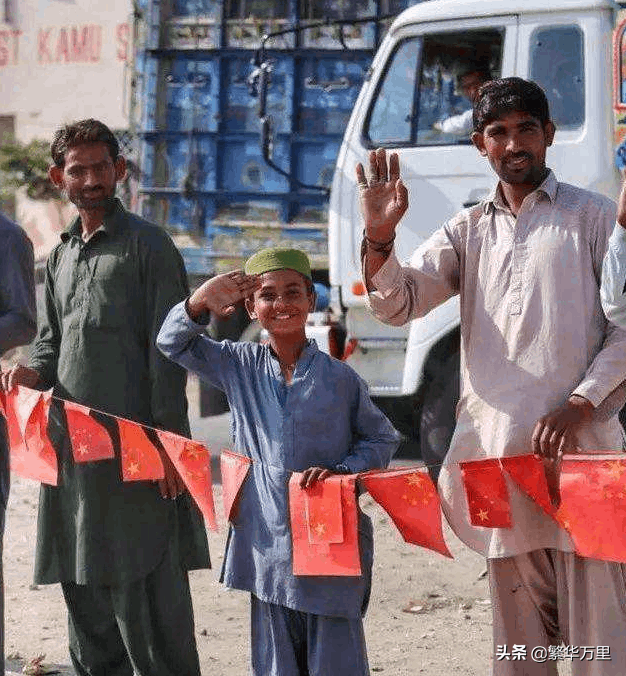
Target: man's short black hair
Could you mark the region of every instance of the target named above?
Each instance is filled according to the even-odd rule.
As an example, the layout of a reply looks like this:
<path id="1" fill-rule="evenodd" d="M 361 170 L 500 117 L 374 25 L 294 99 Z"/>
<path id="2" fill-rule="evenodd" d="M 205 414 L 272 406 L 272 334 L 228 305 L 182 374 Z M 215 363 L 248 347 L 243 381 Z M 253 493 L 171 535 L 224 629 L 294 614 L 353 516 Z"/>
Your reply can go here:
<path id="1" fill-rule="evenodd" d="M 487 63 L 481 62 L 472 61 L 466 62 L 458 69 L 456 76 L 456 81 L 460 84 L 463 78 L 470 75 L 477 74 L 481 78 L 482 82 L 486 82 L 492 79 L 491 71 Z"/>
<path id="2" fill-rule="evenodd" d="M 113 132 L 103 123 L 91 118 L 72 123 L 64 126 L 55 132 L 51 147 L 52 160 L 57 167 L 64 167 L 66 154 L 69 149 L 87 143 L 103 143 L 107 146 L 113 162 L 116 162 L 119 156 L 119 144 Z"/>
<path id="3" fill-rule="evenodd" d="M 488 124 L 512 112 L 524 112 L 539 120 L 543 127 L 550 120 L 549 105 L 545 93 L 536 83 L 516 77 L 509 77 L 490 81 L 480 87 L 473 109 L 473 127 L 475 132 L 482 132 Z"/>

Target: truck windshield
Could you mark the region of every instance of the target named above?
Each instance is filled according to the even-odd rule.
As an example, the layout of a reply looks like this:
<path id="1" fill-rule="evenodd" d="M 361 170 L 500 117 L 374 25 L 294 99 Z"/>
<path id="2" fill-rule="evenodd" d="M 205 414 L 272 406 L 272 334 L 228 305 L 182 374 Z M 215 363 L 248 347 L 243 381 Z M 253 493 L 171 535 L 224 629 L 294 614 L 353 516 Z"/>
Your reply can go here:
<path id="1" fill-rule="evenodd" d="M 370 109 L 364 132 L 365 140 L 369 146 L 400 146 L 469 144 L 472 127 L 471 117 L 472 99 L 481 83 L 500 76 L 504 29 L 491 28 L 486 30 L 452 31 L 424 35 L 400 41 L 389 61 Z"/>

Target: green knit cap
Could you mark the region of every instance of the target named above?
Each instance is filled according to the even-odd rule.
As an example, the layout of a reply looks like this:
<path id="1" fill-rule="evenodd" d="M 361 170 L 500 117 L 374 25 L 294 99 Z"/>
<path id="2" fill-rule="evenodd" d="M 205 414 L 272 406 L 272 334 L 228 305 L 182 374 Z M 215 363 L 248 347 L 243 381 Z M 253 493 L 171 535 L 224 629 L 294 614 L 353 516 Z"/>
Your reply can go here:
<path id="1" fill-rule="evenodd" d="M 260 250 L 252 256 L 246 261 L 244 269 L 245 273 L 249 275 L 256 274 L 261 274 L 272 271 L 286 269 L 291 269 L 300 273 L 309 279 L 312 279 L 310 263 L 306 254 L 300 250 L 289 248 L 278 248 L 274 247 Z"/>

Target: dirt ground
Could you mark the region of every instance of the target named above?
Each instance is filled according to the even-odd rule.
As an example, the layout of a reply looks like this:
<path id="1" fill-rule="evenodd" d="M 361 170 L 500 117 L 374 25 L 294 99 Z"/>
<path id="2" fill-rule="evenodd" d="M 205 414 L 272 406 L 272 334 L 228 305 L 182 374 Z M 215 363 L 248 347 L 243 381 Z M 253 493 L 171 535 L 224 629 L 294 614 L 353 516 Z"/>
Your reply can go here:
<path id="1" fill-rule="evenodd" d="M 375 531 L 375 556 L 372 597 L 365 623 L 371 672 L 391 676 L 440 675 L 488 676 L 491 648 L 491 614 L 483 559 L 466 548 L 447 529 L 446 538 L 455 559 L 451 561 L 438 554 L 405 543 L 384 512 L 365 494 L 360 503 L 373 520 Z M 43 654 L 45 665 L 55 665 L 64 676 L 75 673 L 69 666 L 65 609 L 59 585 L 32 586 L 33 558 L 39 485 L 13 474 L 4 545 L 7 669 L 20 672 L 25 662 Z M 226 590 L 218 581 L 226 530 L 221 511 L 221 487 L 217 483 L 215 496 L 221 532 L 208 534 L 214 570 L 196 571 L 191 573 L 198 647 L 203 674 L 214 676 L 242 676 L 248 673 L 248 598 L 245 593 Z M 207 428 L 192 418 L 193 435 L 201 439 Z"/>
<path id="2" fill-rule="evenodd" d="M 482 577 L 484 561 L 448 537 L 456 561 L 404 543 L 393 525 L 368 495 L 361 498 L 365 510 L 373 517 L 376 533 L 373 593 L 365 624 L 372 672 L 396 676 L 422 674 L 432 676 L 444 674 L 487 675 L 490 649 L 490 612 L 486 582 Z M 63 673 L 69 674 L 65 609 L 59 585 L 33 587 L 32 583 L 33 549 L 35 535 L 38 486 L 33 482 L 14 475 L 7 517 L 4 558 L 6 605 L 6 652 L 9 657 L 8 667 L 18 672 L 24 661 L 45 653 L 45 663 L 61 665 Z M 191 572 L 198 645 L 203 674 L 214 676 L 233 676 L 247 674 L 248 652 L 248 599 L 245 593 L 225 590 L 217 581 L 226 531 L 222 518 L 219 534 L 209 534 L 214 570 Z M 215 498 L 219 509 L 221 495 L 218 485 Z"/>

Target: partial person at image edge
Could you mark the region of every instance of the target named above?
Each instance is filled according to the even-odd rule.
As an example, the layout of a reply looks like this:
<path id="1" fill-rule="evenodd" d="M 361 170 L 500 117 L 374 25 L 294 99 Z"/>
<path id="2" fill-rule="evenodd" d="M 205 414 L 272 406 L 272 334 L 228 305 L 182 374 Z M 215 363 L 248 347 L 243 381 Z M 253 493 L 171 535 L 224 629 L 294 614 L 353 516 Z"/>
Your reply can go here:
<path id="1" fill-rule="evenodd" d="M 0 213 L 0 357 L 6 354 L 10 349 L 27 344 L 35 337 L 37 327 L 35 291 L 33 246 L 25 231 Z M 4 417 L 0 414 L 0 674 L 4 674 L 4 595 L 2 549 L 6 510 L 9 493 L 10 475 L 9 441 Z"/>

